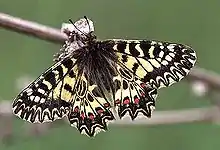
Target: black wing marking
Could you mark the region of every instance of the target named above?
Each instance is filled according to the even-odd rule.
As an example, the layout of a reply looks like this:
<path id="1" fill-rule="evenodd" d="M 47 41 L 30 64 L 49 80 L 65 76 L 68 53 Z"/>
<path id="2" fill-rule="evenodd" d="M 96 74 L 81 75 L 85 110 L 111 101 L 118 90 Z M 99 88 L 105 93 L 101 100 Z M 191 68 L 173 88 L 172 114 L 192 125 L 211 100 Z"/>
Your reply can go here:
<path id="1" fill-rule="evenodd" d="M 126 117 L 127 113 L 131 118 L 133 120 L 138 116 L 145 115 L 143 116 L 151 117 L 152 111 L 154 110 L 155 106 L 155 100 L 157 96 L 157 90 L 153 88 L 148 84 L 143 83 L 143 82 L 122 64 L 117 64 L 118 75 L 114 77 L 115 89 L 116 90 L 115 95 L 115 104 L 116 110 L 120 118 Z"/>
<path id="2" fill-rule="evenodd" d="M 190 47 L 182 44 L 163 42 L 157 41 L 135 40 L 110 40 L 113 44 L 113 50 L 117 53 L 120 62 L 124 64 L 127 68 L 133 71 L 133 73 L 137 75 L 142 81 L 146 83 L 150 83 L 154 88 L 160 88 L 169 86 L 174 83 L 179 81 L 186 76 L 194 65 L 196 61 L 196 54 L 194 50 Z"/>
<path id="3" fill-rule="evenodd" d="M 79 74 L 75 59 L 67 57 L 61 61 L 55 64 L 22 91 L 15 99 L 13 103 L 13 110 L 14 114 L 23 119 L 32 123 L 42 122 L 50 122 L 67 116 L 72 126 L 75 126 L 81 133 L 89 136 L 93 136 L 100 131 L 104 131 L 107 130 L 107 121 L 110 121 L 114 119 L 114 117 L 110 110 L 110 104 L 104 94 L 102 90 L 97 87 L 97 85 L 90 85 L 84 75 L 85 74 Z"/>
<path id="4" fill-rule="evenodd" d="M 67 58 L 55 64 L 47 70 L 40 76 L 23 90 L 14 100 L 12 105 L 13 113 L 20 118 L 33 123 L 41 122 L 39 123 L 55 121 L 54 120 L 63 118 L 68 112 L 71 106 L 69 102 L 73 95 L 73 94 L 68 92 L 67 84 L 74 85 L 75 79 L 75 73 L 72 69 L 75 65 L 75 60 Z"/>
<path id="5" fill-rule="evenodd" d="M 80 133 L 85 134 L 91 137 L 96 135 L 98 132 L 107 130 L 107 125 L 108 121 L 111 121 L 115 119 L 111 111 L 112 104 L 111 103 L 106 96 L 106 95 L 96 84 L 90 85 L 84 74 L 83 74 L 78 77 L 75 90 L 76 95 L 73 100 L 72 102 L 73 108 L 72 106 L 72 111 L 69 113 L 68 118 L 72 126 L 76 127 L 80 132 Z"/>

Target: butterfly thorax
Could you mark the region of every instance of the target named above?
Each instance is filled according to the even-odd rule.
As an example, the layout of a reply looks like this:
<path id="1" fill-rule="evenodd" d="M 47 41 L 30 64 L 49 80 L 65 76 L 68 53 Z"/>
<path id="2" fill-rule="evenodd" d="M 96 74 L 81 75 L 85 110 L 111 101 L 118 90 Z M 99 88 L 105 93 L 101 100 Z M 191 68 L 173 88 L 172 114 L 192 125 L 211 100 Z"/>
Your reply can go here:
<path id="1" fill-rule="evenodd" d="M 68 36 L 68 38 L 64 43 L 62 47 L 61 47 L 59 52 L 54 55 L 54 59 L 53 60 L 54 62 L 58 62 L 66 58 L 67 57 L 71 57 L 75 50 L 80 49 L 88 45 L 94 40 L 96 39 L 96 36 L 92 34 L 92 32 L 88 33 L 90 34 L 85 34 L 83 35 L 78 33 L 74 31 L 71 32 L 67 30 L 62 31 Z"/>
<path id="2" fill-rule="evenodd" d="M 76 60 L 77 66 L 78 66 L 79 74 L 84 74 L 90 84 L 94 84 L 98 86 L 102 89 L 110 91 L 114 90 L 113 79 L 116 73 L 115 66 L 117 61 L 117 57 L 113 50 L 112 49 L 112 45 L 110 44 L 106 45 L 106 44 L 96 39 L 94 35 L 92 37 L 88 39 L 89 40 L 85 42 L 85 46 L 79 49 L 74 51 L 73 56 Z"/>

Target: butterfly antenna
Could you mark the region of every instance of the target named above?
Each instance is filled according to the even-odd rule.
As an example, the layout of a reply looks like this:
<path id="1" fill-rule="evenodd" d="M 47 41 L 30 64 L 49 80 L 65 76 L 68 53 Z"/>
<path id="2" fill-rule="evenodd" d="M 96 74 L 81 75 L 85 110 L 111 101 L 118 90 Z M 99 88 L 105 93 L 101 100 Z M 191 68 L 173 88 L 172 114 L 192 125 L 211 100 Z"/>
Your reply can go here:
<path id="1" fill-rule="evenodd" d="M 89 27 L 89 31 L 91 31 L 91 30 L 88 18 L 85 16 L 83 17 L 85 18 L 87 23 Z"/>
<path id="2" fill-rule="evenodd" d="M 69 21 L 79 32 L 80 32 L 87 37 L 87 35 L 78 28 L 76 26 L 70 18 Z"/>

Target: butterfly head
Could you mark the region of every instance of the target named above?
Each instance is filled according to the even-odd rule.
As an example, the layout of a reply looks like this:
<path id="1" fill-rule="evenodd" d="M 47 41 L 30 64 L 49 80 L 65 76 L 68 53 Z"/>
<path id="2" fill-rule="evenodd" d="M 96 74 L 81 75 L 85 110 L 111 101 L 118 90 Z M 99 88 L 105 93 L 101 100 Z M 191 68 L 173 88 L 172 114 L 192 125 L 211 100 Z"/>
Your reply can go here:
<path id="1" fill-rule="evenodd" d="M 73 33 L 71 34 L 75 36 L 78 35 L 78 36 L 82 41 L 87 42 L 91 42 L 96 39 L 96 37 L 94 33 L 93 34 L 94 30 L 93 22 L 90 20 L 85 16 L 84 17 L 84 18 L 79 20 L 74 23 L 73 22 L 70 18 L 69 21 L 73 26 L 74 28 L 69 31 Z"/>

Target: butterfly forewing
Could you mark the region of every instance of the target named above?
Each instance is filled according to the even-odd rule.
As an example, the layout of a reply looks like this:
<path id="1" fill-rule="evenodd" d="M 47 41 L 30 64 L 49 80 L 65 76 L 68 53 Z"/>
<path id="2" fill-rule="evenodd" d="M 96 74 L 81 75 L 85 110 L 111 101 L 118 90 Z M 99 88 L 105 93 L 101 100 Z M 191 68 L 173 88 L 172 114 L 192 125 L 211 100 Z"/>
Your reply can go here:
<path id="1" fill-rule="evenodd" d="M 14 114 L 23 119 L 28 121 L 32 123 L 41 122 L 39 123 L 46 122 L 50 122 L 63 117 L 68 113 L 70 106 L 69 99 L 71 95 L 65 87 L 66 83 L 66 79 L 72 80 L 74 84 L 75 78 L 70 78 L 71 69 L 76 65 L 74 64 L 75 60 L 73 59 L 65 59 L 62 61 L 57 63 L 51 67 L 46 71 L 39 77 L 24 89 L 15 99 L 12 106 Z"/>
<path id="2" fill-rule="evenodd" d="M 163 42 L 158 41 L 136 40 L 113 40 L 114 44 L 113 49 L 117 54 L 121 63 L 122 63 L 130 70 L 136 75 L 141 78 L 141 81 L 151 84 L 154 88 L 160 88 L 164 87 L 169 86 L 174 83 L 179 81 L 189 73 L 190 69 L 194 66 L 196 59 L 196 55 L 194 50 L 190 47 L 185 45 L 173 43 Z"/>

